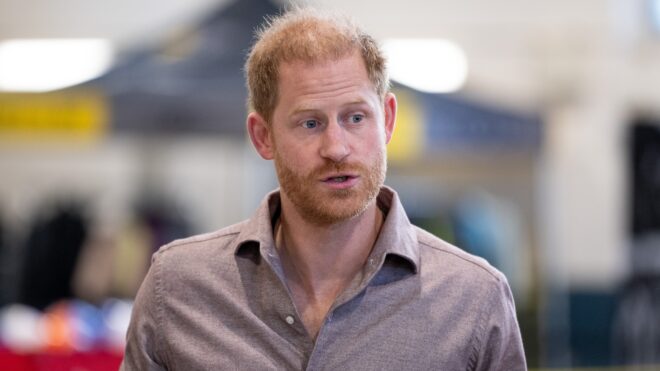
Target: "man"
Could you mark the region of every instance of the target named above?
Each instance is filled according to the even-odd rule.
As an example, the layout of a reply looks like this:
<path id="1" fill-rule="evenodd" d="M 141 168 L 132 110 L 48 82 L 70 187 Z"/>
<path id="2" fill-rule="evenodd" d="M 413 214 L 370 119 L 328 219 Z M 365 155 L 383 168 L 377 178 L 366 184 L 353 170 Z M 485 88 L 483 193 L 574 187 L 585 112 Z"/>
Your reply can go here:
<path id="1" fill-rule="evenodd" d="M 152 266 L 137 295 L 122 369 L 233 370 L 524 370 L 526 366 L 512 298 L 505 277 L 481 259 L 472 256 L 410 224 L 394 190 L 383 186 L 386 167 L 386 147 L 394 130 L 397 105 L 395 96 L 389 92 L 385 62 L 374 40 L 348 21 L 319 14 L 310 10 L 295 10 L 275 19 L 260 33 L 246 63 L 250 108 L 246 126 L 253 144 L 263 159 L 273 160 L 281 188 L 267 196 L 253 218 L 219 231 L 173 242 L 154 255 Z"/>

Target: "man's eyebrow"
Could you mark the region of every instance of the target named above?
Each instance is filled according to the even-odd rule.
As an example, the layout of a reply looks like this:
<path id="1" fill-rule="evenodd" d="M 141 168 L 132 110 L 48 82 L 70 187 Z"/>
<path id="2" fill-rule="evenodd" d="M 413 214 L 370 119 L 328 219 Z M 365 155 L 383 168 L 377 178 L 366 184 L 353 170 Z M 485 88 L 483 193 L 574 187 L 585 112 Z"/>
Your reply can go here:
<path id="1" fill-rule="evenodd" d="M 369 102 L 367 100 L 363 99 L 359 99 L 355 100 L 346 104 L 346 106 L 361 105 L 365 105 L 370 106 Z"/>
<path id="2" fill-rule="evenodd" d="M 291 116 L 299 115 L 303 114 L 307 114 L 317 112 L 320 110 L 315 108 L 302 106 L 296 108 L 291 112 Z"/>
<path id="3" fill-rule="evenodd" d="M 311 106 L 305 105 L 300 105 L 291 111 L 291 116 L 303 114 L 307 114 L 322 111 L 322 109 Z M 342 105 L 342 106 L 347 107 L 360 105 L 364 105 L 369 107 L 373 107 L 372 106 L 367 99 L 358 98 Z"/>
<path id="4" fill-rule="evenodd" d="M 370 102 L 368 100 L 364 99 L 358 99 L 342 104 L 343 107 L 350 106 L 360 105 L 364 105 L 371 106 Z M 317 109 L 311 108 L 307 109 L 311 111 L 316 110 Z"/>

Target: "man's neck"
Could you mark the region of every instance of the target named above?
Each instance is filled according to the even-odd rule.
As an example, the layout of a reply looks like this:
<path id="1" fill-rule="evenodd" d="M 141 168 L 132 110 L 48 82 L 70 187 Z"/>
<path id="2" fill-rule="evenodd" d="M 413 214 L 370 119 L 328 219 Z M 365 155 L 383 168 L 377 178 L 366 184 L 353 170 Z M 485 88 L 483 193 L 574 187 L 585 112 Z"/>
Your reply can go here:
<path id="1" fill-rule="evenodd" d="M 311 336 L 315 337 L 328 311 L 336 299 L 365 264 L 379 233 L 383 217 L 374 200 L 362 214 L 349 220 L 326 226 L 320 226 L 310 222 L 300 215 L 290 202 L 283 197 L 282 212 L 276 234 L 276 245 L 282 261 L 288 285 L 293 294 L 295 303 Z"/>

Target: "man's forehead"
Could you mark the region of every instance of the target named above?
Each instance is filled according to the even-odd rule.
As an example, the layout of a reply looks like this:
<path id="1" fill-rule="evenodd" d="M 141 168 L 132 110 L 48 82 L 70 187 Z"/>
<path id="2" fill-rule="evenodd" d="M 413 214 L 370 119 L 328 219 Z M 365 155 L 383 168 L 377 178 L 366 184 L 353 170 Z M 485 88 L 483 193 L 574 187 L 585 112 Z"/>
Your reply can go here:
<path id="1" fill-rule="evenodd" d="M 280 72 L 284 69 L 311 69 L 335 64 L 338 62 L 345 60 L 359 60 L 365 69 L 364 60 L 362 56 L 357 49 L 354 49 L 349 52 L 338 55 L 330 53 L 327 54 L 323 53 L 305 58 L 295 58 L 297 57 L 283 59 L 279 64 L 278 68 Z"/>
<path id="2" fill-rule="evenodd" d="M 305 70 L 297 69 L 293 65 L 286 68 L 280 79 L 279 88 L 280 102 L 287 102 L 299 108 L 299 110 L 312 109 L 324 101 L 337 103 L 339 99 L 343 103 L 341 105 L 363 103 L 372 99 L 371 95 L 376 95 L 376 91 L 364 70 L 353 66 L 349 63 L 344 63 L 342 67 L 329 65 Z"/>
<path id="3" fill-rule="evenodd" d="M 305 85 L 314 84 L 330 84 L 344 80 L 361 80 L 366 82 L 369 81 L 368 72 L 360 55 L 349 55 L 339 58 L 322 60 L 313 62 L 300 60 L 282 63 L 279 68 L 278 85 L 281 93 L 283 85 L 300 87 Z"/>

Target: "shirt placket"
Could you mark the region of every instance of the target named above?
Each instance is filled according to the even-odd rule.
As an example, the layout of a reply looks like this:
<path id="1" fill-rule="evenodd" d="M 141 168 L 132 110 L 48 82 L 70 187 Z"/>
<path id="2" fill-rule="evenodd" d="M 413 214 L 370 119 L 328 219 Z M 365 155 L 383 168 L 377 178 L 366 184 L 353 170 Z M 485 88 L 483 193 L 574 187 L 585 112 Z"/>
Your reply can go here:
<path id="1" fill-rule="evenodd" d="M 271 246 L 265 246 L 262 252 L 262 256 L 266 262 L 271 272 L 275 274 L 277 280 L 269 280 L 272 285 L 276 285 L 287 294 L 285 298 L 278 298 L 273 300 L 271 307 L 275 314 L 275 320 L 280 321 L 284 329 L 283 338 L 292 343 L 300 349 L 305 358 L 302 363 L 305 364 L 313 348 L 313 342 L 309 336 L 302 322 L 301 317 L 296 308 L 290 291 L 286 283 L 282 265 L 275 249 Z M 291 334 L 296 338 L 295 342 L 291 342 Z M 268 290 L 272 292 L 277 290 Z"/>
<path id="2" fill-rule="evenodd" d="M 324 363 L 323 358 L 327 349 L 326 345 L 334 340 L 327 337 L 328 327 L 332 326 L 333 314 L 336 309 L 352 300 L 360 293 L 365 290 L 382 265 L 383 256 L 372 255 L 368 259 L 360 275 L 355 277 L 344 292 L 339 296 L 328 312 L 315 341 L 305 370 L 319 370 Z"/>

